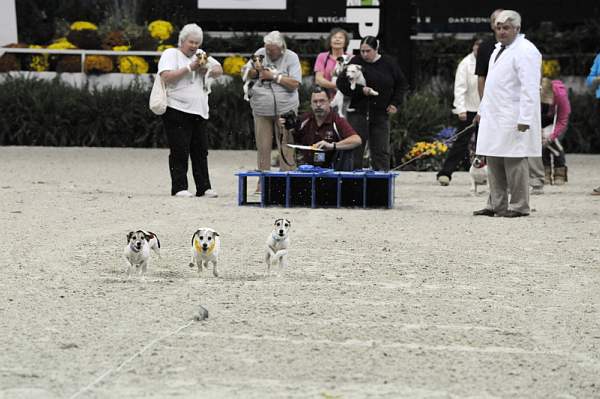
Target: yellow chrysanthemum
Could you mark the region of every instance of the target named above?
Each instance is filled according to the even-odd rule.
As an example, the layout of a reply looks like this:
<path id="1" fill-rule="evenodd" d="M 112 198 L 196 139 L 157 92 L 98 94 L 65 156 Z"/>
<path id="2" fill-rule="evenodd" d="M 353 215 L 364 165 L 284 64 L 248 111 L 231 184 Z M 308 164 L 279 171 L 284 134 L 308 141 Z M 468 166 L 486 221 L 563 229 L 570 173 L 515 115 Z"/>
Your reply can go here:
<path id="1" fill-rule="evenodd" d="M 560 73 L 560 65 L 558 60 L 552 59 L 550 60 L 543 60 L 542 65 L 542 73 L 543 77 L 547 77 L 552 79 L 557 77 Z"/>
<path id="2" fill-rule="evenodd" d="M 156 51 L 162 52 L 170 48 L 174 48 L 174 46 L 169 44 L 162 44 L 157 47 Z"/>
<path id="3" fill-rule="evenodd" d="M 46 71 L 48 69 L 49 65 L 48 58 L 48 54 L 43 54 L 39 55 L 34 55 L 30 64 L 31 69 L 38 72 Z M 43 46 L 37 45 L 29 45 L 29 48 L 35 49 L 36 48 L 43 48 Z"/>
<path id="4" fill-rule="evenodd" d="M 171 35 L 173 31 L 173 26 L 170 22 L 162 20 L 155 20 L 149 24 L 148 28 L 149 34 L 154 38 L 162 41 L 168 39 Z"/>
<path id="5" fill-rule="evenodd" d="M 447 152 L 447 147 L 445 143 L 438 141 L 430 142 L 419 142 L 415 143 L 408 153 L 402 160 L 405 161 L 422 155 L 435 156 L 441 155 Z"/>
<path id="6" fill-rule="evenodd" d="M 76 21 L 70 25 L 70 29 L 75 31 L 82 30 L 97 30 L 98 28 L 95 24 L 85 21 Z"/>
<path id="7" fill-rule="evenodd" d="M 240 56 L 231 56 L 224 59 L 223 68 L 225 74 L 232 76 L 237 76 L 241 74 L 241 68 L 246 64 L 247 60 Z"/>
<path id="8" fill-rule="evenodd" d="M 49 49 L 59 50 L 66 49 L 76 49 L 77 47 L 73 44 L 69 42 L 66 38 L 62 38 L 58 39 L 53 43 L 46 47 Z"/>
<path id="9" fill-rule="evenodd" d="M 149 69 L 149 65 L 142 57 L 136 56 L 123 56 L 119 58 L 119 69 L 121 73 L 127 73 L 142 74 L 147 73 Z"/>
<path id="10" fill-rule="evenodd" d="M 112 71 L 113 67 L 113 62 L 111 58 L 107 56 L 99 55 L 91 55 L 85 58 L 85 72 L 100 72 L 107 73 Z"/>
<path id="11" fill-rule="evenodd" d="M 122 46 L 114 46 L 112 50 L 115 51 L 128 51 L 130 48 L 130 46 L 124 45 Z"/>
<path id="12" fill-rule="evenodd" d="M 303 60 L 299 63 L 301 64 L 302 76 L 307 76 L 312 74 L 312 68 L 311 63 L 307 60 Z"/>

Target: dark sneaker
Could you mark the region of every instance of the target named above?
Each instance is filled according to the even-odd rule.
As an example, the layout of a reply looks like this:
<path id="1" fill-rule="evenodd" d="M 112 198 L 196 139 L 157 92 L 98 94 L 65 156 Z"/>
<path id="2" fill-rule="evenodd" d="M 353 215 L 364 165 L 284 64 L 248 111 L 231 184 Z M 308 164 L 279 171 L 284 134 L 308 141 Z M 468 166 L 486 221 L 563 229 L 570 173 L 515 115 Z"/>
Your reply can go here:
<path id="1" fill-rule="evenodd" d="M 528 216 L 530 215 L 527 213 L 522 213 L 517 211 L 511 210 L 509 210 L 501 216 L 511 218 L 519 217 L 523 217 Z"/>
<path id="2" fill-rule="evenodd" d="M 493 210 L 486 208 L 479 210 L 473 212 L 473 215 L 476 216 L 487 216 L 491 217 L 495 216 L 495 212 Z"/>

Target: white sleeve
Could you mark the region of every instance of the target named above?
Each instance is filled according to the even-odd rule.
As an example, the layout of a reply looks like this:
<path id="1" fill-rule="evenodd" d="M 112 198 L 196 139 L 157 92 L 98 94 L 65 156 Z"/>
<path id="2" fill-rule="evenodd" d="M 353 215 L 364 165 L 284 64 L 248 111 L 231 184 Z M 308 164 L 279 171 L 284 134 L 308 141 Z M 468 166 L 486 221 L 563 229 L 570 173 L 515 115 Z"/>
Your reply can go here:
<path id="1" fill-rule="evenodd" d="M 290 63 L 289 63 L 287 72 L 288 76 L 301 83 L 302 81 L 302 73 L 300 61 L 298 56 L 297 56 L 294 52 L 290 58 Z"/>
<path id="2" fill-rule="evenodd" d="M 519 99 L 519 112 L 518 123 L 531 126 L 536 121 L 535 114 L 540 112 L 540 96 L 541 64 L 542 58 L 540 53 L 534 48 L 525 48 L 522 52 L 516 59 L 516 67 L 521 87 Z"/>
<path id="3" fill-rule="evenodd" d="M 162 54 L 158 64 L 158 72 L 159 74 L 165 71 L 176 70 L 178 69 L 177 56 L 177 49 L 169 49 L 165 50 Z"/>
<path id="4" fill-rule="evenodd" d="M 453 112 L 456 114 L 467 112 L 466 105 L 466 97 L 468 81 L 467 78 L 468 70 L 467 66 L 466 58 L 459 63 L 456 73 L 454 85 L 454 102 L 453 104 L 454 108 Z"/>
<path id="5" fill-rule="evenodd" d="M 221 64 L 214 58 L 210 56 L 209 55 L 207 62 L 207 67 L 210 71 L 211 70 L 216 66 L 220 66 Z"/>

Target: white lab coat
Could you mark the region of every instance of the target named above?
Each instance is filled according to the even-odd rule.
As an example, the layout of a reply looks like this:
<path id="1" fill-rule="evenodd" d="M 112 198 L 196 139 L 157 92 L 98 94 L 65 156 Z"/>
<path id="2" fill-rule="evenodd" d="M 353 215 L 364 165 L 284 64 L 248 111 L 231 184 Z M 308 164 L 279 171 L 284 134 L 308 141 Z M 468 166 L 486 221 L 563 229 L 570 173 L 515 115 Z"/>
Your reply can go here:
<path id="1" fill-rule="evenodd" d="M 496 43 L 496 48 L 490 57 L 488 74 L 486 79 L 484 93 L 479 109 L 479 113 L 481 117 L 476 150 L 477 154 L 482 155 L 501 157 L 540 157 L 542 149 L 541 144 L 541 115 L 540 94 L 541 68 L 542 56 L 535 46 L 525 38 L 523 34 L 519 34 L 515 40 L 505 49 L 496 62 L 493 61 L 500 50 L 500 43 Z M 529 130 L 525 132 L 519 132 L 517 128 L 518 123 L 529 125 Z"/>
<path id="2" fill-rule="evenodd" d="M 480 104 L 480 100 L 478 92 L 478 78 L 475 74 L 476 60 L 474 53 L 470 53 L 458 65 L 455 77 L 454 90 L 454 108 L 453 113 L 457 114 L 469 112 L 477 112 Z"/>

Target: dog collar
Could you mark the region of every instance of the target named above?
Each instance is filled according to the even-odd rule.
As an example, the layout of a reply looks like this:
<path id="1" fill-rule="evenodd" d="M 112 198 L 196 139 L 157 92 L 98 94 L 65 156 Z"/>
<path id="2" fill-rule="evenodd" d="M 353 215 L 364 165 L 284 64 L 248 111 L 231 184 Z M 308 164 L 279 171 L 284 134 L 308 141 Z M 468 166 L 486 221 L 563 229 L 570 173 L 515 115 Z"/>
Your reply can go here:
<path id="1" fill-rule="evenodd" d="M 285 238 L 278 235 L 273 232 L 272 234 L 272 238 L 276 241 L 283 240 L 281 239 Z"/>
<path id="2" fill-rule="evenodd" d="M 202 247 L 200 245 L 198 239 L 194 240 L 194 246 L 195 248 L 198 253 L 202 253 L 203 251 Z M 215 246 L 215 242 L 213 239 L 213 242 L 209 246 L 207 250 L 206 254 L 209 255 L 213 252 Z"/>

